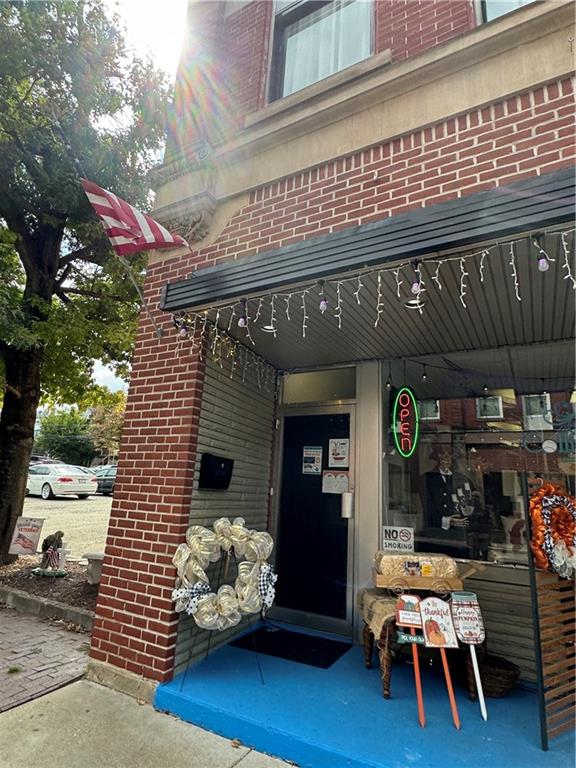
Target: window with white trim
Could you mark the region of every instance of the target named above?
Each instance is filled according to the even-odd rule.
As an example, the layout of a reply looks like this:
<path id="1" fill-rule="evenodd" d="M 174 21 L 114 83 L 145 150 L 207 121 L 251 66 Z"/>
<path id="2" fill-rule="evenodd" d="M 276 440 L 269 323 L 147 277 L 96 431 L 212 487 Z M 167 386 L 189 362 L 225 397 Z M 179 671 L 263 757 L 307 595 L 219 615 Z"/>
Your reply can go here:
<path id="1" fill-rule="evenodd" d="M 553 430 L 550 394 L 546 393 L 538 394 L 526 395 L 522 397 L 523 417 L 524 428 L 529 431 L 538 430 Z"/>
<path id="2" fill-rule="evenodd" d="M 429 399 L 431 400 L 424 400 L 418 401 L 419 416 L 421 420 L 434 421 L 440 421 L 440 404 L 439 400 Z"/>
<path id="3" fill-rule="evenodd" d="M 503 409 L 502 398 L 499 396 L 490 396 L 482 398 L 476 398 L 476 415 L 479 420 L 498 419 L 502 419 L 503 415 Z"/>
<path id="4" fill-rule="evenodd" d="M 274 100 L 287 96 L 369 57 L 372 53 L 372 27 L 373 5 L 370 0 L 334 0 L 323 2 L 307 0 L 302 2 L 278 3 L 275 19 L 270 99 Z"/>

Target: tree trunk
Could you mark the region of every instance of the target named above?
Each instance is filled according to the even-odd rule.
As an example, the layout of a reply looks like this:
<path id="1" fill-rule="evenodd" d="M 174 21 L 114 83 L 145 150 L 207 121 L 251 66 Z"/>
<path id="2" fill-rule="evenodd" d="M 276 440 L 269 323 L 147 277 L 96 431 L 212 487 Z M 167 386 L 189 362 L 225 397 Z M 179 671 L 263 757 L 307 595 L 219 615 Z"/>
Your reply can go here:
<path id="1" fill-rule="evenodd" d="M 40 349 L 21 350 L 5 346 L 3 350 L 3 357 L 5 364 L 5 387 L 3 407 L 0 416 L 0 565 L 13 561 L 16 557 L 7 555 L 17 518 L 21 515 L 26 486 L 29 462 L 33 446 L 36 415 L 40 397 L 40 374 L 42 353 Z"/>

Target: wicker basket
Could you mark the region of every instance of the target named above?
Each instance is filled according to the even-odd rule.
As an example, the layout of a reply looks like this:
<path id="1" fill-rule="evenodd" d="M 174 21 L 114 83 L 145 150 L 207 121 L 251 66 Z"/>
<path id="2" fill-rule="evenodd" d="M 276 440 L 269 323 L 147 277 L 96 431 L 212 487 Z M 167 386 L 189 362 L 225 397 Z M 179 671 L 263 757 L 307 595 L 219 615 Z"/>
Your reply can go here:
<path id="1" fill-rule="evenodd" d="M 480 675 L 485 696 L 498 698 L 506 695 L 514 686 L 520 675 L 520 668 L 505 658 L 487 654 L 478 659 Z M 466 666 L 469 694 L 471 700 L 476 700 L 477 693 L 471 656 L 467 655 Z"/>

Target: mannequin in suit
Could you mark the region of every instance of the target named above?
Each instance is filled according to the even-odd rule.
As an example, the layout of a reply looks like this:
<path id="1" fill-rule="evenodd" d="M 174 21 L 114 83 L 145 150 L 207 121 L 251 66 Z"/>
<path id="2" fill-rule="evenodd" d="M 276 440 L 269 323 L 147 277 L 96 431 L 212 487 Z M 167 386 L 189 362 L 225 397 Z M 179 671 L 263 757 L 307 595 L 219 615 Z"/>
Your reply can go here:
<path id="1" fill-rule="evenodd" d="M 459 514 L 451 497 L 459 488 L 463 489 L 465 481 L 470 486 L 465 476 L 452 473 L 452 455 L 450 450 L 444 447 L 434 454 L 436 461 L 436 468 L 425 475 L 424 519 L 426 527 L 439 528 L 445 528 L 450 527 L 450 518 Z"/>

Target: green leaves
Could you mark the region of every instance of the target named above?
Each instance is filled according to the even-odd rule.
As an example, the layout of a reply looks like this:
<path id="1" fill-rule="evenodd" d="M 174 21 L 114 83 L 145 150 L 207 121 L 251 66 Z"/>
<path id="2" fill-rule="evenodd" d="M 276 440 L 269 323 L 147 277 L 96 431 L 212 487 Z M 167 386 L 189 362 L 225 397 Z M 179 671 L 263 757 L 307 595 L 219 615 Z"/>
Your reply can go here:
<path id="1" fill-rule="evenodd" d="M 44 398 L 73 403 L 90 387 L 94 359 L 113 365 L 118 374 L 127 376 L 139 309 L 137 296 L 121 265 L 114 259 L 102 229 L 79 185 L 76 158 L 89 178 L 145 210 L 149 207 L 148 169 L 157 160 L 163 140 L 168 88 L 164 77 L 148 62 L 127 54 L 118 17 L 113 16 L 101 0 L 40 2 L 0 3 L 0 246 L 0 379 L 2 378 L 2 345 L 43 349 L 42 386 Z M 145 257 L 130 258 L 136 277 L 142 281 Z"/>

